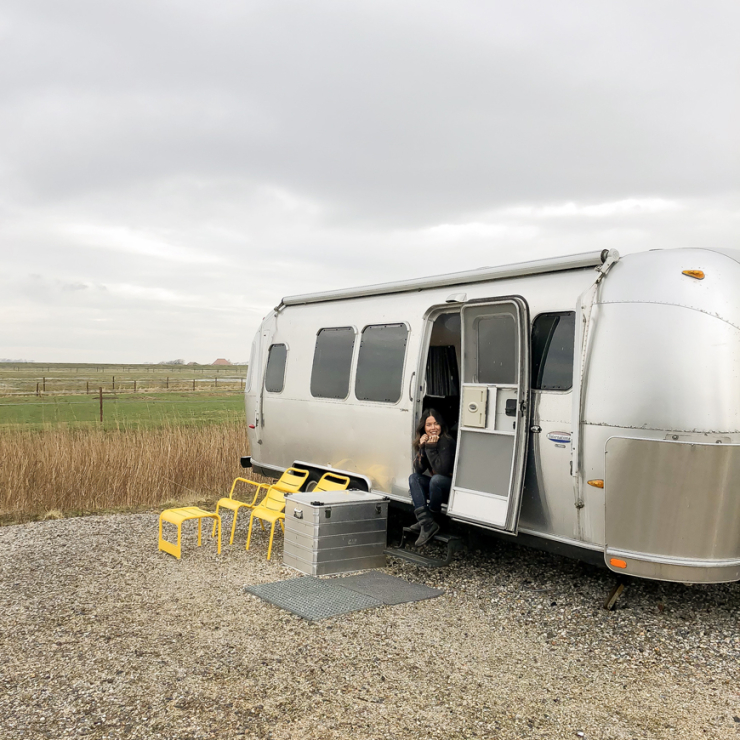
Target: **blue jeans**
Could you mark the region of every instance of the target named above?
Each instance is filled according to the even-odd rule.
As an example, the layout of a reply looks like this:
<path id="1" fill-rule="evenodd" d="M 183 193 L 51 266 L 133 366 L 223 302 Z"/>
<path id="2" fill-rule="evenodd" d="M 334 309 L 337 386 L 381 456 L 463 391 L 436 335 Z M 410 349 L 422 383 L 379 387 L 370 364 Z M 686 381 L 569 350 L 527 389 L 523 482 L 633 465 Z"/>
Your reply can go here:
<path id="1" fill-rule="evenodd" d="M 414 508 L 426 507 L 429 500 L 429 509 L 434 513 L 440 513 L 442 504 L 448 501 L 452 478 L 440 475 L 433 475 L 431 478 L 423 474 L 413 473 L 409 478 L 409 484 L 411 496 L 414 504 Z"/>

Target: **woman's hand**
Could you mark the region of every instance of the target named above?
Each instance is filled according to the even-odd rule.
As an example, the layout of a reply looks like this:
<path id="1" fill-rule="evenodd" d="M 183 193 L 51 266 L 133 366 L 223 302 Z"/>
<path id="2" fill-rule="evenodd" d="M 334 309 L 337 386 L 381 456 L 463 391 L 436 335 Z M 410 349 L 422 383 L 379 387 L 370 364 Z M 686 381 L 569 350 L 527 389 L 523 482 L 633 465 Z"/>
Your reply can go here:
<path id="1" fill-rule="evenodd" d="M 436 444 L 439 439 L 439 435 L 425 435 L 427 444 Z"/>
<path id="2" fill-rule="evenodd" d="M 425 434 L 421 436 L 419 443 L 421 447 L 429 441 L 429 435 Z"/>

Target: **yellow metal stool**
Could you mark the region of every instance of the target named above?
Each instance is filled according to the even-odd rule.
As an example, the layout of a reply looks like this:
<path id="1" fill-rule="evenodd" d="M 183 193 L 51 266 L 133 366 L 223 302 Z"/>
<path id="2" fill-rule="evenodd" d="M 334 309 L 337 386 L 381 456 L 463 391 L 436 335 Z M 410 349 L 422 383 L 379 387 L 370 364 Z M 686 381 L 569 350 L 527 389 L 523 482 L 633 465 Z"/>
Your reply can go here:
<path id="1" fill-rule="evenodd" d="M 159 516 L 159 549 L 174 556 L 179 559 L 181 558 L 181 541 L 182 537 L 181 528 L 183 522 L 194 519 L 198 519 L 198 546 L 201 546 L 201 526 L 203 518 L 213 518 L 218 527 L 217 553 L 221 553 L 221 519 L 218 514 L 209 512 L 197 507 L 185 507 L 164 510 Z M 163 522 L 168 522 L 177 526 L 177 545 L 163 539 L 162 528 Z"/>

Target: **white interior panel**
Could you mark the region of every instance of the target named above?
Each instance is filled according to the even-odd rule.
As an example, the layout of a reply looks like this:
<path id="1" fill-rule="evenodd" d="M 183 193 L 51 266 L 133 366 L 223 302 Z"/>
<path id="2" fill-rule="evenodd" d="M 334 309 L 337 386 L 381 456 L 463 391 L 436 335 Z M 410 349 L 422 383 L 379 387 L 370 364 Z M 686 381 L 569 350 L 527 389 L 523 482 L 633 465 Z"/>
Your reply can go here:
<path id="1" fill-rule="evenodd" d="M 483 521 L 498 527 L 504 527 L 506 522 L 508 507 L 508 498 L 473 492 L 465 490 L 454 489 L 454 515 L 475 521 Z"/>

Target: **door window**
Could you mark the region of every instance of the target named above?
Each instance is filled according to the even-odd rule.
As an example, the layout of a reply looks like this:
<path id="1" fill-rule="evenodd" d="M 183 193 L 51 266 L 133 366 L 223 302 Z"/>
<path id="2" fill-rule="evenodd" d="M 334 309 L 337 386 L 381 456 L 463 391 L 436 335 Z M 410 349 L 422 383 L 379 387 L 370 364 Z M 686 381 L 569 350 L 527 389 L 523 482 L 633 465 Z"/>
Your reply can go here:
<path id="1" fill-rule="evenodd" d="M 355 330 L 351 327 L 341 327 L 339 328 L 326 328 L 319 331 L 317 337 L 311 377 L 311 394 L 315 397 L 324 398 L 343 399 L 347 397 L 349 390 L 351 366 L 355 340 Z"/>
<path id="2" fill-rule="evenodd" d="M 516 320 L 510 308 L 506 306 L 472 306 L 466 310 L 470 319 L 469 330 L 466 334 L 465 343 L 465 383 L 472 383 L 506 385 L 515 385 L 518 381 L 518 362 L 519 346 Z"/>
<path id="3" fill-rule="evenodd" d="M 362 400 L 394 403 L 401 399 L 403 372 L 408 330 L 405 324 L 366 326 L 362 333 L 356 378 L 355 393 L 358 400 Z"/>
<path id="4" fill-rule="evenodd" d="M 284 344 L 273 344 L 269 349 L 267 365 L 265 375 L 265 391 L 278 393 L 283 392 L 287 354 L 287 346 Z"/>

